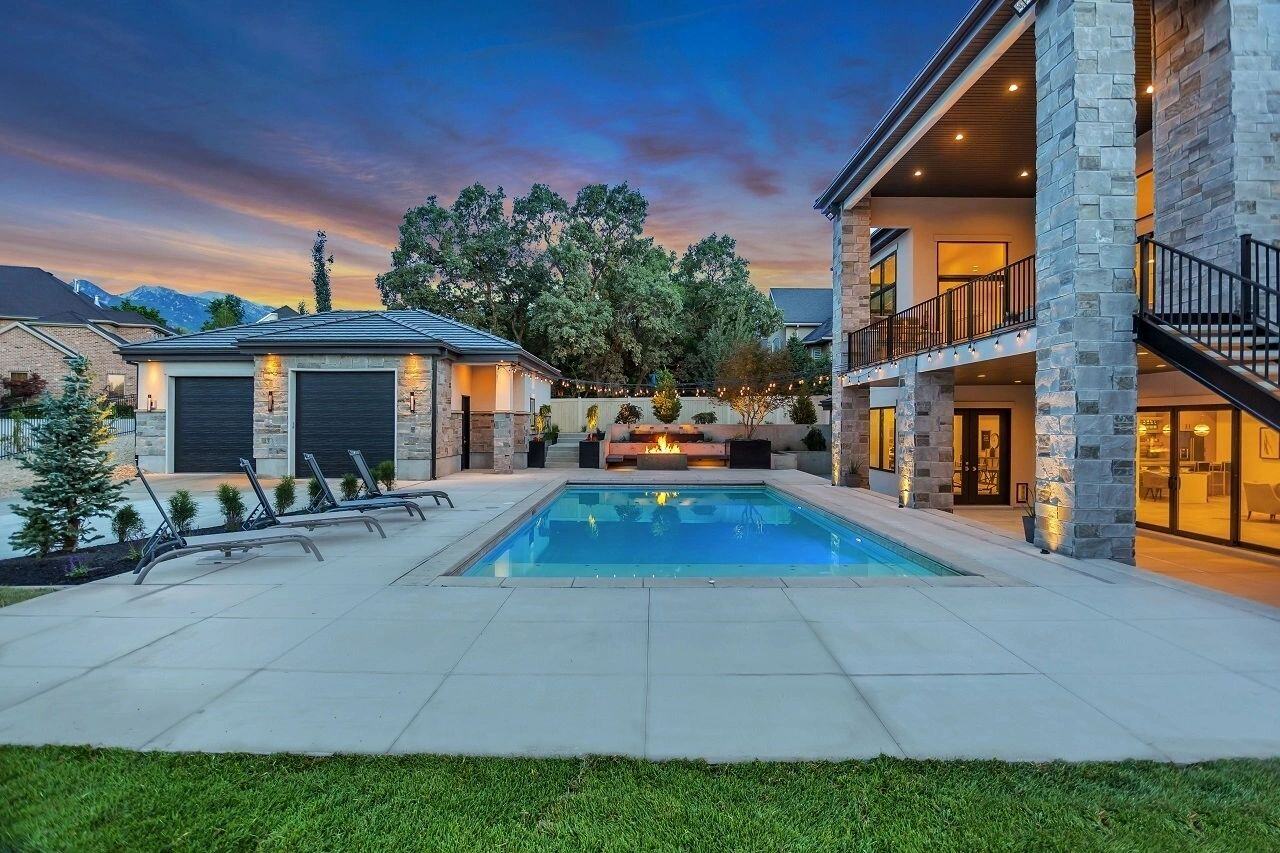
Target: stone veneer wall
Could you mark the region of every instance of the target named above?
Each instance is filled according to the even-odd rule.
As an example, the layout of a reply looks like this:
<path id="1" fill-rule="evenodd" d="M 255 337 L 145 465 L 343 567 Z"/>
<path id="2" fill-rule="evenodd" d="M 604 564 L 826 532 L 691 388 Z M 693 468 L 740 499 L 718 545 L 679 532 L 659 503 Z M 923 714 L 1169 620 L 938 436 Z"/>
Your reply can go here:
<path id="1" fill-rule="evenodd" d="M 430 476 L 431 456 L 431 363 L 429 358 L 417 356 L 307 355 L 255 356 L 253 435 L 254 456 L 260 473 L 270 476 L 278 476 L 289 471 L 289 371 L 309 369 L 324 370 L 397 370 L 396 405 L 396 464 L 398 476 L 404 479 L 424 479 Z M 445 378 L 451 371 L 450 362 L 442 359 L 439 364 L 442 376 L 440 394 L 448 401 Z M 268 412 L 269 396 L 274 391 L 274 407 Z M 414 393 L 416 411 L 411 411 L 410 392 Z"/>
<path id="2" fill-rule="evenodd" d="M 1043 0 L 1037 5 L 1036 36 L 1037 109 L 1036 210 L 1037 322 L 1036 431 L 1037 544 L 1076 557 L 1134 561 L 1135 489 L 1136 352 L 1131 322 L 1137 306 L 1134 277 L 1135 211 L 1135 138 L 1134 28 L 1132 0 Z"/>
<path id="3" fill-rule="evenodd" d="M 1153 7 L 1154 78 L 1153 145 L 1155 180 L 1156 238 L 1229 269 L 1238 271 L 1238 237 L 1246 232 L 1267 243 L 1280 240 L 1280 50 L 1280 0 L 1155 0 Z"/>
<path id="4" fill-rule="evenodd" d="M 832 404 L 832 484 L 867 488 L 869 484 L 870 390 L 868 386 L 842 387 L 841 378 L 848 368 L 846 334 L 870 324 L 870 201 L 864 199 L 852 208 L 841 212 L 833 222 L 833 312 L 832 329 L 833 351 Z"/>
<path id="5" fill-rule="evenodd" d="M 900 502 L 907 507 L 937 509 L 950 512 L 953 508 L 954 443 L 953 434 L 955 375 L 954 368 L 923 372 L 919 370 L 918 357 L 912 356 L 899 361 L 899 390 L 895 414 L 896 448 L 895 452 Z"/>
<path id="6" fill-rule="evenodd" d="M 514 430 L 514 415 L 509 412 L 494 412 L 493 417 L 493 469 L 495 473 L 504 474 L 512 473 L 514 469 L 514 446 L 516 437 Z"/>
<path id="7" fill-rule="evenodd" d="M 135 437 L 135 453 L 144 470 L 164 472 L 167 455 L 166 437 L 167 417 L 166 411 L 150 411 L 140 410 L 136 412 Z"/>

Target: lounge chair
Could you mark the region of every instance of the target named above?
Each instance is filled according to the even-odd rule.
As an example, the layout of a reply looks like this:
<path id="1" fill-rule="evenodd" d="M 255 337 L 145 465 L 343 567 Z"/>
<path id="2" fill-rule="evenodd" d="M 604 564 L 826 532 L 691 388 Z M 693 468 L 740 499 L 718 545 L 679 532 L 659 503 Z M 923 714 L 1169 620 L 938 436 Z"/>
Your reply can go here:
<path id="1" fill-rule="evenodd" d="M 1280 514 L 1280 499 L 1275 488 L 1270 483 L 1256 483 L 1244 482 L 1243 487 L 1247 511 L 1247 519 L 1251 520 L 1251 517 L 1255 512 L 1268 515 L 1271 521 L 1275 521 L 1277 514 Z"/>
<path id="2" fill-rule="evenodd" d="M 219 551 L 229 558 L 234 551 L 246 552 L 266 545 L 292 543 L 300 545 L 304 551 L 313 555 L 317 561 L 323 561 L 323 557 L 311 538 L 301 533 L 290 531 L 248 530 L 230 533 L 193 536 L 184 536 L 170 518 L 164 505 L 158 498 L 142 471 L 138 468 L 137 475 L 160 514 L 162 522 L 144 546 L 142 556 L 134 572 L 137 576 L 133 584 L 141 584 L 151 569 L 161 562 L 196 553 Z"/>
<path id="3" fill-rule="evenodd" d="M 276 514 L 249 461 L 241 458 L 240 464 L 249 481 L 260 505 L 245 520 L 245 527 L 253 529 L 302 527 L 308 530 L 345 524 L 361 524 L 370 532 L 376 532 L 385 539 L 386 535 L 382 525 L 375 519 L 362 513 L 343 511 L 336 511 L 313 513 L 306 513 L 281 517 Z"/>
<path id="4" fill-rule="evenodd" d="M 353 510 L 359 512 L 365 512 L 384 509 L 394 509 L 403 508 L 411 515 L 415 513 L 425 522 L 425 516 L 420 506 L 413 501 L 403 498 L 384 497 L 380 498 L 368 498 L 353 500 L 339 500 L 334 494 L 313 454 L 303 453 L 303 457 L 320 485 L 321 491 L 319 502 L 322 507 L 327 506 L 331 510 Z"/>
<path id="5" fill-rule="evenodd" d="M 371 472 L 360 450 L 349 450 L 348 452 L 355 465 L 360 476 L 364 483 L 367 498 L 391 497 L 406 498 L 433 498 L 438 507 L 442 499 L 448 502 L 450 508 L 454 507 L 450 496 L 442 490 L 414 487 L 415 488 L 397 489 L 383 492 L 378 488 L 378 484 Z"/>

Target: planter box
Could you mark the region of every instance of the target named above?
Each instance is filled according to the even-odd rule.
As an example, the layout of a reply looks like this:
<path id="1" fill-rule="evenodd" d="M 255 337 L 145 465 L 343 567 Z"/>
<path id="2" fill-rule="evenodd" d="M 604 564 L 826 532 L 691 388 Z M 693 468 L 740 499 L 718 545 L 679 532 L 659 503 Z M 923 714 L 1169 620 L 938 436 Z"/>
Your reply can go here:
<path id="1" fill-rule="evenodd" d="M 534 468 L 544 468 L 546 455 L 546 442 L 540 439 L 533 439 L 528 442 L 527 461 L 527 467 Z"/>
<path id="2" fill-rule="evenodd" d="M 637 470 L 648 471 L 665 471 L 688 470 L 688 455 L 681 453 L 643 453 L 636 456 Z"/>
<path id="3" fill-rule="evenodd" d="M 584 440 L 578 443 L 578 460 L 579 468 L 605 468 L 604 450 L 605 442 Z"/>
<path id="4" fill-rule="evenodd" d="M 739 439 L 726 442 L 728 449 L 729 468 L 742 469 L 769 469 L 771 465 L 771 452 L 772 442 L 765 439 Z"/>

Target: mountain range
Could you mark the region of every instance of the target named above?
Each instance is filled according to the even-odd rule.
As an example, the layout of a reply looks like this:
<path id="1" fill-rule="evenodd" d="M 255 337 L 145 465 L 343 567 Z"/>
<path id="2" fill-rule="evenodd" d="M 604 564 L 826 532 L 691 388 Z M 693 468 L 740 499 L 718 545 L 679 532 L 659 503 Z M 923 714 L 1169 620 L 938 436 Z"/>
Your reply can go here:
<path id="1" fill-rule="evenodd" d="M 90 280 L 76 278 L 69 284 L 73 289 L 104 307 L 114 307 L 126 298 L 135 304 L 153 308 L 158 311 L 168 325 L 176 330 L 198 330 L 209 317 L 208 306 L 211 301 L 227 294 L 209 290 L 198 294 L 187 294 L 162 285 L 141 285 L 123 294 L 112 294 Z M 242 298 L 245 322 L 255 322 L 275 309 Z"/>

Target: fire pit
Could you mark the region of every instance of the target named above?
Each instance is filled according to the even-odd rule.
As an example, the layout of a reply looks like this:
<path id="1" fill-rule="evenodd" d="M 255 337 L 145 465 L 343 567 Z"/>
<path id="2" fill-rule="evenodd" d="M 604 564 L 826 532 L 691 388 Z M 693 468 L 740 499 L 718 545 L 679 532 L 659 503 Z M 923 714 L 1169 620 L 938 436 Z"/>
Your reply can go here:
<path id="1" fill-rule="evenodd" d="M 638 470 L 656 470 L 661 471 L 686 470 L 688 466 L 688 458 L 677 442 L 668 442 L 666 435 L 659 435 L 655 446 L 647 449 L 643 454 L 638 454 L 636 458 Z"/>

